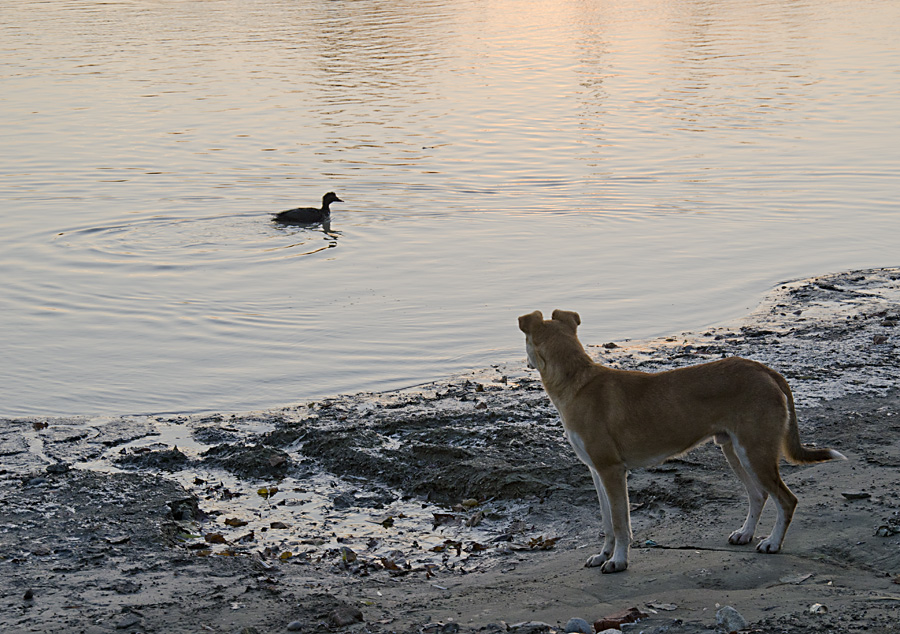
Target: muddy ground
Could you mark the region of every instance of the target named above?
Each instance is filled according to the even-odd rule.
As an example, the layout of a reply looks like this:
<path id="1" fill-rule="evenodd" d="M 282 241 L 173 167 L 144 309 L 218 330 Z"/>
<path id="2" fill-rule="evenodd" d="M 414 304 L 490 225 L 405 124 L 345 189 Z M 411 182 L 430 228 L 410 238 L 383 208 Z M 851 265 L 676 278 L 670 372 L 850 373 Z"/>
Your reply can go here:
<path id="1" fill-rule="evenodd" d="M 440 632 L 561 631 L 569 618 L 596 619 L 636 606 L 649 617 L 624 631 L 715 632 L 717 610 L 732 605 L 744 618 L 750 632 L 900 632 L 900 402 L 896 326 L 900 309 L 900 270 L 879 268 L 781 284 L 745 322 L 644 342 L 588 342 L 592 354 L 608 365 L 653 371 L 737 354 L 760 360 L 786 374 L 797 395 L 803 442 L 837 448 L 850 460 L 803 467 L 783 465 L 784 479 L 801 500 L 782 553 L 768 556 L 726 542 L 746 513 L 745 493 L 712 444 L 655 468 L 635 470 L 629 480 L 635 538 L 628 571 L 610 576 L 582 565 L 600 547 L 598 505 L 587 471 L 573 456 L 536 374 L 515 363 L 388 394 L 359 394 L 256 413 L 194 417 L 6 420 L 0 429 L 0 632 Z M 759 535 L 774 523 L 774 511 L 766 507 Z"/>

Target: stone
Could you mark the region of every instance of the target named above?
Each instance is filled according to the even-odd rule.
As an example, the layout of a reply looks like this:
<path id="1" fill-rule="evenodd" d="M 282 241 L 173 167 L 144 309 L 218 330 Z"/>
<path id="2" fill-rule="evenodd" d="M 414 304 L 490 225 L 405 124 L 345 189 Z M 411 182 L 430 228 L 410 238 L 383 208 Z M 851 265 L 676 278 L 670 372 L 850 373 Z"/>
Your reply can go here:
<path id="1" fill-rule="evenodd" d="M 115 628 L 118 629 L 127 629 L 133 626 L 140 625 L 141 619 L 138 615 L 134 614 L 129 614 L 124 616 L 116 623 Z"/>
<path id="2" fill-rule="evenodd" d="M 332 626 L 337 627 L 343 627 L 364 621 L 362 612 L 358 609 L 352 606 L 342 606 L 330 613 L 328 618 Z"/>
<path id="3" fill-rule="evenodd" d="M 510 626 L 508 631 L 512 632 L 515 634 L 548 634 L 553 628 L 547 623 L 536 621 L 530 621 L 526 622 L 521 622 Z"/>
<path id="4" fill-rule="evenodd" d="M 423 626 L 419 631 L 423 634 L 457 634 L 460 630 L 459 624 L 454 622 L 445 623 L 441 623 L 430 623 Z"/>
<path id="5" fill-rule="evenodd" d="M 734 608 L 730 606 L 724 606 L 716 612 L 716 621 L 717 627 L 727 632 L 731 632 L 739 630 L 747 629 L 748 625 L 743 616 Z"/>
<path id="6" fill-rule="evenodd" d="M 570 618 L 564 628 L 564 633 L 594 634 L 594 630 L 588 622 L 580 618 Z"/>
<path id="7" fill-rule="evenodd" d="M 632 608 L 619 612 L 613 614 L 597 620 L 594 624 L 594 628 L 598 633 L 608 629 L 621 629 L 621 625 L 625 623 L 632 623 L 649 616 L 633 606 Z"/>

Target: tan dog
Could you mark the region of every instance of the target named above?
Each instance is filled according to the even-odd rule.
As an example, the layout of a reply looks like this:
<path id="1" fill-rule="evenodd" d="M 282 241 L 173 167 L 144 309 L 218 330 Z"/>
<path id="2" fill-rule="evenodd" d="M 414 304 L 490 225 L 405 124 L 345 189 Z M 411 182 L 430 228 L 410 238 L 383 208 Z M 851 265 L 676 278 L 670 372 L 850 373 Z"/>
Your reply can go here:
<path id="1" fill-rule="evenodd" d="M 712 438 L 720 445 L 732 469 L 747 489 L 750 505 L 745 523 L 728 537 L 731 544 L 750 543 L 767 497 L 771 494 L 777 504 L 777 519 L 772 533 L 757 545 L 758 552 L 778 553 L 798 501 L 779 476 L 779 460 L 782 455 L 794 463 L 811 463 L 846 458 L 835 450 L 803 447 L 800 441 L 793 398 L 786 380 L 775 371 L 759 363 L 736 357 L 659 373 L 615 370 L 591 361 L 575 333 L 581 322 L 578 313 L 556 310 L 549 321 L 538 311 L 519 317 L 519 327 L 525 334 L 529 364 L 539 371 L 546 391 L 560 414 L 567 438 L 581 461 L 589 467 L 600 501 L 605 542 L 601 553 L 590 557 L 585 566 L 600 566 L 604 574 L 625 570 L 631 538 L 629 505 L 626 478 L 627 469 L 653 465 L 679 455 Z"/>

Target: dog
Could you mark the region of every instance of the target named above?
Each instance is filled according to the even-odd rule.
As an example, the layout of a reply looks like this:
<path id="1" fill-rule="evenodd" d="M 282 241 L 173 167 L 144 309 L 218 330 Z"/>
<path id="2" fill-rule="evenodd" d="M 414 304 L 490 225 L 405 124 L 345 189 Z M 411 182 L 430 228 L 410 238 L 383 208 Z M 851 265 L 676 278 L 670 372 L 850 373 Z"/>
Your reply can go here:
<path id="1" fill-rule="evenodd" d="M 750 543 L 768 495 L 776 502 L 777 517 L 773 531 L 756 546 L 760 553 L 778 553 L 798 502 L 779 474 L 779 460 L 782 455 L 795 464 L 808 464 L 847 458 L 833 449 L 808 447 L 801 445 L 792 393 L 784 377 L 761 363 L 735 357 L 658 373 L 618 370 L 593 362 L 575 334 L 582 321 L 576 312 L 555 310 L 548 321 L 539 310 L 518 318 L 519 329 L 525 334 L 528 364 L 539 371 L 544 388 L 561 416 L 566 436 L 579 459 L 589 468 L 599 498 L 605 541 L 601 552 L 588 558 L 586 567 L 600 566 L 604 574 L 625 571 L 632 534 L 626 477 L 629 469 L 654 465 L 684 453 L 712 438 L 721 448 L 730 466 L 747 489 L 750 508 L 744 524 L 727 539 L 733 545 Z"/>

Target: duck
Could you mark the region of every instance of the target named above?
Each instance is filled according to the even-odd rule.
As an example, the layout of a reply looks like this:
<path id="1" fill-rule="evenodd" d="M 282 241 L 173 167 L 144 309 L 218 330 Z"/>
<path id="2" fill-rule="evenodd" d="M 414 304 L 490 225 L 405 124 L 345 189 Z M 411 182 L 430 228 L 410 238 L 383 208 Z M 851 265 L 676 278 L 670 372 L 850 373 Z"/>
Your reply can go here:
<path id="1" fill-rule="evenodd" d="M 330 218 L 330 204 L 334 202 L 344 202 L 333 192 L 328 192 L 323 196 L 321 209 L 307 207 L 303 207 L 286 210 L 275 214 L 273 221 L 282 223 L 297 224 L 306 224 L 327 222 Z"/>

